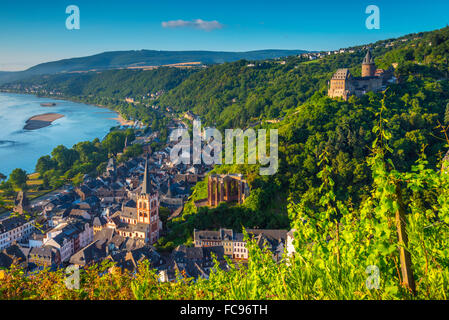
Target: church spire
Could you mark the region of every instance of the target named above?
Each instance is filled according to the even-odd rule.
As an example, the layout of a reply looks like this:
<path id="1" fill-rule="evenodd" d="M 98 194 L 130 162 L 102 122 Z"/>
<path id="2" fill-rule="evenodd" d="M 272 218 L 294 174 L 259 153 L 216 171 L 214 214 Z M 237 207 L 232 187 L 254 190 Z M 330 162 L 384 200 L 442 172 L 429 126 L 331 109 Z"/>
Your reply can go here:
<path id="1" fill-rule="evenodd" d="M 152 192 L 151 179 L 150 181 L 148 166 L 148 154 L 146 158 L 146 159 L 144 176 L 142 186 L 141 194 L 151 194 Z"/>
<path id="2" fill-rule="evenodd" d="M 170 197 L 168 198 L 172 197 L 171 186 L 170 177 L 168 180 L 168 186 L 167 197 Z"/>

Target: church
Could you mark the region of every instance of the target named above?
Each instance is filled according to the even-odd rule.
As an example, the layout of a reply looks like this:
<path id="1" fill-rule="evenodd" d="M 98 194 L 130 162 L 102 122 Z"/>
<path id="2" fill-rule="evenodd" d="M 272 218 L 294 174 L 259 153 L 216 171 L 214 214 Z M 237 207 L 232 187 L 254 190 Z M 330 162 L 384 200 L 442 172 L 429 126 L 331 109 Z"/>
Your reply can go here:
<path id="1" fill-rule="evenodd" d="M 388 83 L 395 83 L 396 79 L 394 76 L 394 68 L 391 66 L 388 70 L 378 69 L 377 68 L 370 50 L 369 49 L 362 63 L 362 77 L 353 77 L 348 68 L 338 69 L 330 80 L 328 90 L 328 96 L 332 98 L 341 98 L 347 101 L 350 96 L 354 95 L 359 97 L 371 91 L 376 92 L 381 90 L 385 90 Z"/>
<path id="2" fill-rule="evenodd" d="M 145 170 L 140 192 L 135 194 L 135 200 L 133 199 L 122 205 L 122 210 L 119 212 L 120 222 L 116 227 L 116 231 L 120 236 L 142 240 L 146 243 L 154 244 L 159 238 L 162 227 L 162 223 L 159 218 L 159 208 L 158 191 L 154 190 L 153 186 L 151 185 L 148 166 L 148 157 L 145 164 Z"/>

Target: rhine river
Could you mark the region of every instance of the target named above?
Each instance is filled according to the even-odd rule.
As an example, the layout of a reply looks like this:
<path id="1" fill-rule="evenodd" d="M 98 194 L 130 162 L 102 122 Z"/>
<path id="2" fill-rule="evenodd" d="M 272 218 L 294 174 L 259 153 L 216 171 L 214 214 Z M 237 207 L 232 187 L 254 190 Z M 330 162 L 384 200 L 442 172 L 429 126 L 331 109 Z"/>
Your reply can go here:
<path id="1" fill-rule="evenodd" d="M 112 119 L 117 117 L 117 113 L 104 108 L 68 101 L 37 97 L 33 95 L 0 93 L 0 172 L 8 176 L 14 168 L 23 168 L 29 173 L 34 172 L 35 164 L 41 156 L 49 154 L 57 146 L 62 144 L 69 148 L 78 142 L 92 140 L 96 138 L 103 139 L 109 131 L 111 127 L 119 125 L 119 121 Z M 47 113 L 56 113 L 64 116 L 53 122 L 50 126 L 35 130 L 24 130 L 25 123 L 31 117 Z M 57 105 L 50 107 L 44 107 L 40 104 L 53 102 Z"/>

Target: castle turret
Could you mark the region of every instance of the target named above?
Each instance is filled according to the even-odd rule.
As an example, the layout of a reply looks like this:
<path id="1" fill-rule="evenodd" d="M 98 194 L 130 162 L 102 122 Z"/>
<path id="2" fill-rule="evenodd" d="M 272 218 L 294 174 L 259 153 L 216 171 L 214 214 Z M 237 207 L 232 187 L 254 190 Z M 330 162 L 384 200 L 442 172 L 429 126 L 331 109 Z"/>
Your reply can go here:
<path id="1" fill-rule="evenodd" d="M 363 61 L 362 66 L 362 77 L 371 77 L 375 75 L 376 70 L 376 66 L 370 50 L 369 49 Z"/>

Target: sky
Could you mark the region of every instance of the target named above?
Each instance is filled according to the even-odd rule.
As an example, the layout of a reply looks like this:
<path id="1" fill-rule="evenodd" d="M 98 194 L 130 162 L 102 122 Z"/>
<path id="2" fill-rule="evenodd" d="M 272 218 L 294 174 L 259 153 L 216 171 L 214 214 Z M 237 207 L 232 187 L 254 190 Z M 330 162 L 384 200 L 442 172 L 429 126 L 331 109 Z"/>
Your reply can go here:
<path id="1" fill-rule="evenodd" d="M 0 0 L 0 71 L 24 70 L 39 63 L 68 58 L 86 56 L 107 51 L 148 49 L 157 50 L 188 50 L 243 51 L 266 49 L 332 50 L 400 36 L 410 33 L 433 30 L 445 27 L 449 22 L 449 0 L 413 0 L 345 0 L 272 1 L 234 0 L 131 0 L 123 1 L 107 0 L 58 0 L 54 1 Z M 365 12 L 368 5 L 376 5 L 380 11 L 380 29 L 367 29 L 365 22 L 369 15 Z M 80 11 L 80 28 L 71 30 L 66 27 L 67 12 L 66 7 L 76 5 Z"/>

